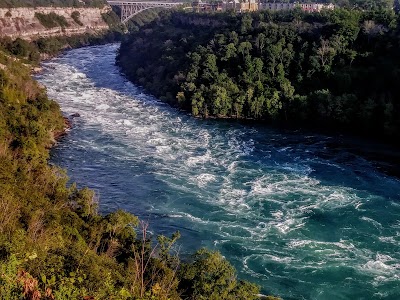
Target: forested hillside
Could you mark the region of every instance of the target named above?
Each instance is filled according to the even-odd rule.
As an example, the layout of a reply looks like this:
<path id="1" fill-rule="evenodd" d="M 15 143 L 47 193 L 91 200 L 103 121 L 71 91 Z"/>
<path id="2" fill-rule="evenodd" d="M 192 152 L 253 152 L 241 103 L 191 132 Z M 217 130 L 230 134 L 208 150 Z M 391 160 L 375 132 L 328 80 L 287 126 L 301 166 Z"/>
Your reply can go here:
<path id="1" fill-rule="evenodd" d="M 144 27 L 138 32 L 133 33 L 121 46 L 118 63 L 129 78 L 163 100 L 187 110 L 196 116 L 210 117 L 248 118 L 330 129 L 393 139 L 400 136 L 400 92 L 398 88 L 400 64 L 399 24 L 396 16 L 392 10 L 377 10 L 369 11 L 337 9 L 319 13 L 307 14 L 298 10 L 275 13 L 264 11 L 248 14 L 233 15 L 229 14 L 200 14 L 177 12 L 164 14 L 160 19 Z"/>

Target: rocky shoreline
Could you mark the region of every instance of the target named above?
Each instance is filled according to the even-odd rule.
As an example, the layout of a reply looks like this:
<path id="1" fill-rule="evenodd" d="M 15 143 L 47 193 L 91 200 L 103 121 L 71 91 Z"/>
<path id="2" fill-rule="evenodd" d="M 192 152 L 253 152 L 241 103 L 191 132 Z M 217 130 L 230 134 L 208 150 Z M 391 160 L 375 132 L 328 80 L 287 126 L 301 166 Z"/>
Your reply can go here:
<path id="1" fill-rule="evenodd" d="M 58 141 L 68 134 L 68 132 L 72 129 L 73 125 L 73 119 L 76 118 L 80 117 L 80 115 L 79 113 L 75 113 L 68 116 L 64 116 L 64 126 L 63 130 L 55 131 L 51 133 L 51 139 L 53 142 L 52 146 L 51 147 L 57 144 Z"/>

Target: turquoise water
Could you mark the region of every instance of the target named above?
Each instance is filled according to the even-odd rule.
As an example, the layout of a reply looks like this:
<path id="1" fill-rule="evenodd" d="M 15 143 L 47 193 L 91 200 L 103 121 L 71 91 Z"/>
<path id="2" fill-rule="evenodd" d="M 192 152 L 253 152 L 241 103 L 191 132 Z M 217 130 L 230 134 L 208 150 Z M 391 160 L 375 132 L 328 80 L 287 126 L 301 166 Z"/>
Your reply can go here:
<path id="1" fill-rule="evenodd" d="M 73 50 L 60 57 L 44 63 L 44 73 L 37 77 L 47 88 L 49 95 L 58 101 L 65 114 L 79 113 L 82 117 L 74 119 L 74 128 L 52 152 L 52 161 L 68 170 L 71 179 L 95 190 L 99 196 L 101 211 L 105 213 L 121 207 L 150 222 L 152 232 L 170 234 L 176 230 L 181 230 L 180 251 L 184 255 L 202 246 L 217 249 L 235 265 L 241 278 L 251 280 L 261 285 L 263 292 L 279 295 L 286 299 L 400 299 L 400 180 L 379 172 L 371 162 L 349 151 L 335 147 L 334 138 L 265 128 L 261 126 L 211 120 L 199 120 L 159 102 L 123 78 L 114 63 L 117 44 Z"/>

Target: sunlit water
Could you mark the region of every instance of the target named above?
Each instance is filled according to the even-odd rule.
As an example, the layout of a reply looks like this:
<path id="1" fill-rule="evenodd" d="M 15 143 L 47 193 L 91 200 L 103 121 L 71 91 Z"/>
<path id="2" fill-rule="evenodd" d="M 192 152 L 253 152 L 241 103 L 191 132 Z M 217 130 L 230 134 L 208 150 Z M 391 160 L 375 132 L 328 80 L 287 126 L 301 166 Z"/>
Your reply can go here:
<path id="1" fill-rule="evenodd" d="M 52 152 L 52 161 L 66 168 L 72 180 L 95 190 L 100 197 L 100 206 L 103 213 L 123 208 L 149 221 L 153 232 L 167 234 L 179 230 L 183 236 L 180 242 L 182 255 L 203 246 L 221 251 L 236 267 L 240 277 L 259 283 L 264 293 L 279 295 L 286 299 L 400 299 L 400 182 L 377 171 L 369 161 L 340 149 L 329 147 L 331 138 L 322 136 L 279 131 L 254 125 L 242 125 L 236 122 L 195 119 L 158 101 L 127 81 L 114 65 L 117 44 L 73 50 L 44 64 L 44 73 L 37 77 L 47 88 L 50 96 L 58 101 L 65 114 L 79 113 L 82 117 L 74 119 L 74 128 Z"/>

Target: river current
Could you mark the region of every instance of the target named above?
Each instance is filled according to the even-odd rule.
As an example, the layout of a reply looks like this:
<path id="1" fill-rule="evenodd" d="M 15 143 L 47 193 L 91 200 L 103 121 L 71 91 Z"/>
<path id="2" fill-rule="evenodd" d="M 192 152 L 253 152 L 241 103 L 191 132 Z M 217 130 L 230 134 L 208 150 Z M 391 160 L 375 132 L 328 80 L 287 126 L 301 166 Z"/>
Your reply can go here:
<path id="1" fill-rule="evenodd" d="M 115 57 L 119 44 L 74 49 L 43 64 L 44 72 L 36 78 L 47 87 L 49 96 L 57 101 L 66 115 L 78 113 L 82 116 L 74 119 L 72 131 L 52 151 L 52 162 L 67 169 L 71 180 L 95 190 L 99 196 L 101 213 L 106 213 L 121 208 L 131 212 L 148 221 L 154 233 L 170 235 L 177 230 L 181 231 L 180 250 L 182 256 L 203 246 L 220 251 L 237 269 L 240 278 L 255 282 L 262 286 L 263 293 L 278 295 L 286 299 L 400 299 L 400 180 L 381 173 L 370 161 L 344 149 L 332 146 L 332 137 L 271 129 L 258 125 L 244 125 L 237 122 L 195 119 L 162 103 L 125 79 L 115 65 Z"/>

